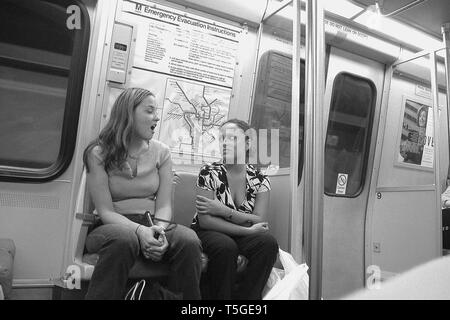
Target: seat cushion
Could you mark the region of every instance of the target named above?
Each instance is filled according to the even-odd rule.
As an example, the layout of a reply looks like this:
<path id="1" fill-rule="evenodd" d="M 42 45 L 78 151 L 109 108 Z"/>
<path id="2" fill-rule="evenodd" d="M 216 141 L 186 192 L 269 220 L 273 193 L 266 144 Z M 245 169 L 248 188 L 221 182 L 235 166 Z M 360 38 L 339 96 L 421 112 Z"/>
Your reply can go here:
<path id="1" fill-rule="evenodd" d="M 191 224 L 196 211 L 196 186 L 197 174 L 186 172 L 181 171 L 174 173 L 173 186 L 173 197 L 172 201 L 173 205 L 173 218 L 177 223 L 185 226 L 190 227 Z"/>
<path id="2" fill-rule="evenodd" d="M 169 265 L 164 263 L 157 263 L 150 260 L 145 260 L 140 256 L 130 271 L 129 276 L 130 279 L 152 278 L 157 277 L 168 276 Z M 95 253 L 91 254 L 86 253 L 83 256 L 82 262 L 91 265 L 95 265 L 98 261 L 99 255 Z M 244 270 L 248 262 L 248 260 L 243 256 L 239 254 L 237 261 L 237 271 L 240 272 Z M 202 272 L 206 271 L 208 262 L 208 258 L 206 254 L 202 252 L 201 260 L 202 268 Z"/>
<path id="3" fill-rule="evenodd" d="M 15 252 L 15 247 L 14 242 L 10 239 L 0 239 L 0 285 L 2 288 L 3 293 L 6 299 L 10 296 L 12 289 L 13 267 L 14 258 Z"/>

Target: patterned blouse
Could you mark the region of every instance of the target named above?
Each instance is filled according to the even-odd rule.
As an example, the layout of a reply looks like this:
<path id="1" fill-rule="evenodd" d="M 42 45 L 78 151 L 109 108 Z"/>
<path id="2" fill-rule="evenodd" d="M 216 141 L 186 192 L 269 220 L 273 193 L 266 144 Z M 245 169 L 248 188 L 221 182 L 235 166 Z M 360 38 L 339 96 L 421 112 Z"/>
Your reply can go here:
<path id="1" fill-rule="evenodd" d="M 238 206 L 234 203 L 229 186 L 227 176 L 227 171 L 224 164 L 215 162 L 215 163 L 204 165 L 201 169 L 197 181 L 197 186 L 205 190 L 214 191 L 218 200 L 230 208 L 248 214 L 252 214 L 255 204 L 256 194 L 269 191 L 271 188 L 270 182 L 268 177 L 262 173 L 259 169 L 255 169 L 252 165 L 247 164 L 246 171 L 246 196 L 241 204 Z M 198 222 L 196 214 L 193 220 L 192 226 L 196 226 Z"/>

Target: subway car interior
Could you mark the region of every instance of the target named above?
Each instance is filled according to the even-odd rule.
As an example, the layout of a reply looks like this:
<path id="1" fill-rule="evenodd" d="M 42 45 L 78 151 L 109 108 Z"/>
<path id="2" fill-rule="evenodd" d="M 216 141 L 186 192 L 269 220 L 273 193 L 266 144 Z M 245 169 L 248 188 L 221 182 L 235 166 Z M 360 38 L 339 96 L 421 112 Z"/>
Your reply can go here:
<path id="1" fill-rule="evenodd" d="M 228 119 L 242 119 L 258 132 L 258 141 L 249 148 L 259 154 L 254 165 L 268 175 L 271 184 L 268 225 L 280 248 L 308 267 L 308 299 L 450 299 L 450 261 L 450 221 L 443 195 L 450 184 L 449 146 L 450 24 L 450 0 L 22 0 L 0 0 L 0 299 L 15 300 L 83 299 L 99 256 L 86 253 L 85 240 L 97 215 L 87 185 L 82 152 L 107 124 L 113 103 L 126 88 L 140 87 L 154 92 L 160 121 L 152 138 L 169 146 L 174 175 L 192 178 L 174 185 L 172 203 L 175 222 L 189 227 L 196 212 L 194 183 L 202 165 L 221 159 L 217 144 L 220 125 Z M 283 269 L 279 258 L 273 266 Z"/>

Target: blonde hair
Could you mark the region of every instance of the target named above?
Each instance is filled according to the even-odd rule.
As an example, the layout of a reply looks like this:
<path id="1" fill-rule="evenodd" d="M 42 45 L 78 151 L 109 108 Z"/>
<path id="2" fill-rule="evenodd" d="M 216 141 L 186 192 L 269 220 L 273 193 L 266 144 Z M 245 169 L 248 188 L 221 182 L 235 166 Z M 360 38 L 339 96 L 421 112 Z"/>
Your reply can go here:
<path id="1" fill-rule="evenodd" d="M 133 117 L 134 111 L 139 104 L 149 96 L 156 97 L 151 91 L 141 88 L 128 88 L 121 93 L 115 101 L 111 110 L 110 118 L 105 126 L 101 131 L 98 137 L 88 144 L 84 152 L 83 157 L 84 164 L 89 173 L 88 160 L 88 156 L 95 146 L 100 146 L 105 170 L 107 171 L 115 167 L 120 168 L 125 161 L 128 153 L 128 148 L 131 140 L 134 124 Z"/>

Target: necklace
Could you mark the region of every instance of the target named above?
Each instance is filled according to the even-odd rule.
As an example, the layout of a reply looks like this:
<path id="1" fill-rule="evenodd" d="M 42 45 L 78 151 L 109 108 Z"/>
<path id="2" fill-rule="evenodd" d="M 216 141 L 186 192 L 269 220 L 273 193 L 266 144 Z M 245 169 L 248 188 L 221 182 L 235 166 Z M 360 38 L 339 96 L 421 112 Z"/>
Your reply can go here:
<path id="1" fill-rule="evenodd" d="M 131 171 L 131 177 L 134 178 L 137 176 L 138 166 L 138 161 L 140 156 L 144 153 L 148 151 L 149 147 L 149 142 L 147 142 L 147 148 L 138 152 L 136 155 L 127 154 L 127 157 L 132 160 L 133 160 L 133 165 L 129 162 L 131 161 L 127 161 L 130 167 Z"/>
<path id="2" fill-rule="evenodd" d="M 138 162 L 138 157 L 129 157 L 133 160 L 133 164 L 130 163 L 130 161 L 127 161 L 130 167 L 131 171 L 131 177 L 134 178 L 137 176 Z"/>

